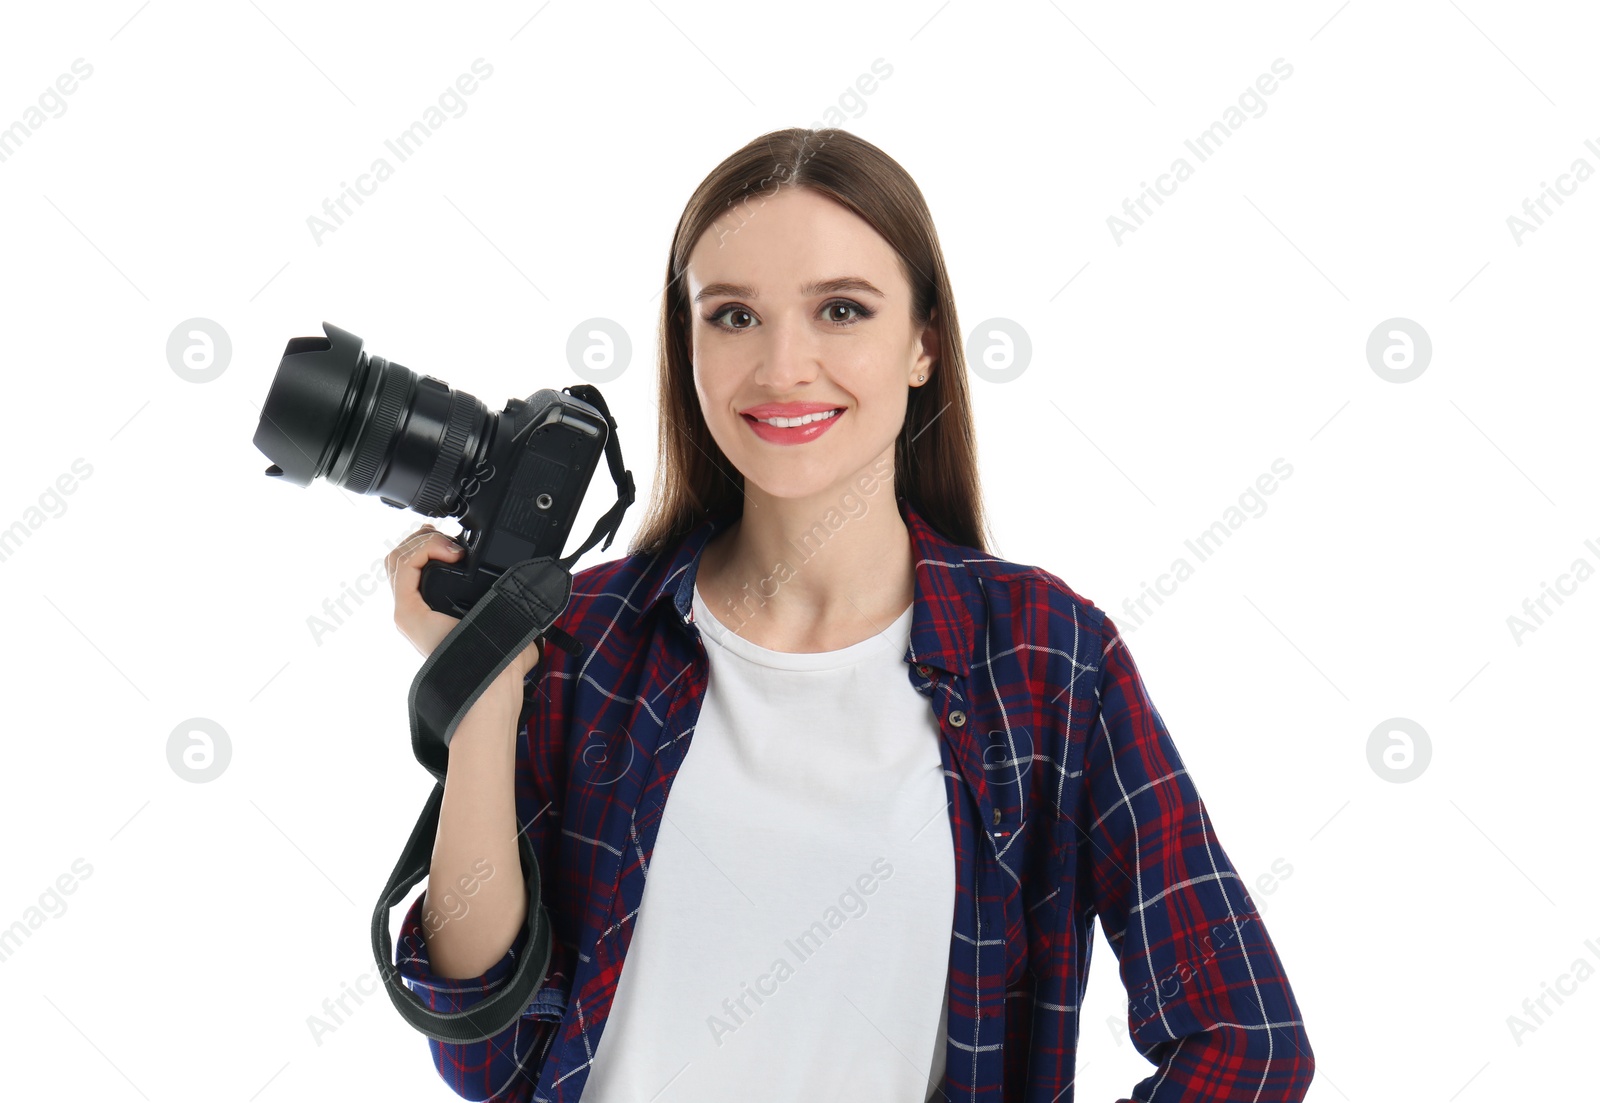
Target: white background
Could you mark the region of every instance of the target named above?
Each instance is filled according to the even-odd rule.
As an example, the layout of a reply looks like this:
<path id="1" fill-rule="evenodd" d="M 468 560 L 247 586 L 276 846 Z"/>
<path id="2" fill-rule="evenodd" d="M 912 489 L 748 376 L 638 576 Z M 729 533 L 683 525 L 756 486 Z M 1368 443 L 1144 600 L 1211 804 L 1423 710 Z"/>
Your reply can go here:
<path id="1" fill-rule="evenodd" d="M 1033 360 L 1012 383 L 973 382 L 985 487 L 1001 555 L 1050 569 L 1118 620 L 1236 866 L 1252 886 L 1281 859 L 1293 872 L 1256 896 L 1306 1019 L 1318 1066 L 1309 1100 L 1552 1098 L 1591 1082 L 1577 1060 L 1600 1026 L 1600 980 L 1586 979 L 1518 1042 L 1507 1021 L 1582 958 L 1600 968 L 1600 909 L 1591 850 L 1599 580 L 1590 577 L 1519 641 L 1507 620 L 1581 558 L 1600 568 L 1595 472 L 1595 270 L 1600 181 L 1587 180 L 1520 242 L 1506 220 L 1580 158 L 1600 169 L 1599 23 L 1588 6 L 1457 2 L 1098 6 L 1067 2 L 753 5 L 657 2 L 329 5 L 261 0 L 8 6 L 0 30 L 0 127 L 20 119 L 79 57 L 94 71 L 0 166 L 0 297 L 6 326 L 0 528 L 23 521 L 29 536 L 0 566 L 8 638 L 0 928 L 19 920 L 81 858 L 93 871 L 0 967 L 7 1072 L 37 1097 L 108 1100 L 455 1099 L 435 1075 L 424 1039 L 375 996 L 317 1044 L 306 1020 L 372 969 L 369 911 L 433 782 L 411 756 L 404 702 L 420 656 L 394 631 L 386 586 L 318 643 L 307 622 L 423 519 L 318 483 L 304 491 L 266 479 L 251 435 L 284 342 L 335 322 L 383 354 L 489 403 L 579 381 L 564 354 L 575 325 L 604 315 L 633 336 L 634 366 L 604 388 L 642 495 L 652 483 L 656 298 L 672 229 L 694 185 L 729 152 L 776 128 L 837 120 L 900 160 L 925 192 L 947 254 L 965 336 L 997 317 L 1027 330 Z M 1113 953 L 1101 935 L 1084 1017 L 1077 1099 L 1112 1100 L 1152 1070 L 1128 1041 Z M 481 57 L 494 73 L 343 225 L 316 241 L 306 222 Z M 1141 625 L 1123 609 L 1281 457 L 1294 474 Z M 225 328 L 233 357 L 215 382 L 186 382 L 167 362 L 168 335 L 195 316 Z M 195 785 L 168 766 L 168 737 L 194 716 L 222 725 L 233 757 L 218 780 Z M 1414 382 L 1391 383 L 1367 362 L 1368 335 L 1394 317 L 1429 333 L 1433 360 Z M 1397 784 L 1369 763 L 1369 738 L 1395 716 L 1425 729 L 1432 756 L 1420 778 Z M 1281 57 L 1294 72 L 1204 164 L 1185 148 Z M 1136 232 L 1116 241 L 1106 220 L 1181 155 L 1196 170 Z M 35 530 L 28 512 L 79 458 L 93 469 Z M 583 533 L 612 497 L 602 466 L 575 532 Z M 879 57 L 894 71 L 866 98 L 846 94 Z M 641 503 L 604 559 L 622 554 Z"/>

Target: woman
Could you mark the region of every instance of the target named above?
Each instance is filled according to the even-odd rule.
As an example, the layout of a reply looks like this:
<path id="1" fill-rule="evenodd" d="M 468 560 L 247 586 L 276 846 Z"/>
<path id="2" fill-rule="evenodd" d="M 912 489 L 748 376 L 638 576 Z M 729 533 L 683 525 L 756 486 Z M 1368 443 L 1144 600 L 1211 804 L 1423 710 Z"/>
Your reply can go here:
<path id="1" fill-rule="evenodd" d="M 429 1044 L 442 1077 L 462 1096 L 502 1100 L 1069 1099 L 1095 915 L 1118 953 L 1134 1043 L 1159 1068 L 1129 1094 L 1142 1100 L 1301 1100 L 1313 1075 L 1312 1050 L 1277 955 L 1110 618 L 1047 571 L 987 555 L 968 392 L 954 302 L 931 218 L 916 184 L 882 151 L 845 131 L 791 129 L 762 136 L 720 164 L 690 198 L 672 245 L 661 309 L 659 463 L 649 512 L 628 555 L 578 572 L 561 626 L 588 645 L 581 656 L 529 648 L 478 703 L 455 735 L 429 884 L 459 891 L 412 902 L 396 952 L 403 977 L 435 1010 L 461 1010 L 501 985 L 522 948 L 526 904 L 515 833 L 526 829 L 538 855 L 555 942 L 545 982 L 521 1020 L 485 1043 Z M 454 622 L 420 603 L 415 580 L 427 560 L 451 556 L 451 542 L 426 528 L 392 556 L 398 625 L 426 655 Z"/>

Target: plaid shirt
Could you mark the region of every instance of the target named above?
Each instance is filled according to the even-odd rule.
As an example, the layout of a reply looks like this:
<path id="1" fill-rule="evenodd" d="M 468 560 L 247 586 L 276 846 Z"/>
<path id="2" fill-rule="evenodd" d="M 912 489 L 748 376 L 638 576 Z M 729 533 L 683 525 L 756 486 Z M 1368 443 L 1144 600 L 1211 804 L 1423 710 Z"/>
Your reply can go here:
<path id="1" fill-rule="evenodd" d="M 1114 624 L 1104 613 L 1047 571 L 1002 560 L 945 540 L 901 497 L 896 500 L 912 539 L 915 590 L 906 677 L 937 717 L 957 865 L 943 1099 L 973 1103 L 1072 1103 L 1080 1018 L 1097 916 L 1118 957 L 1133 1044 L 1157 1068 L 1117 1103 L 1204 1103 L 1301 1101 L 1313 1077 L 1313 1051 L 1278 955 Z M 551 646 L 534 672 L 514 784 L 518 816 L 538 855 L 554 936 L 549 972 L 521 1019 L 484 1043 L 429 1043 L 436 1068 L 464 1099 L 578 1103 L 611 1008 L 672 782 L 687 753 L 707 684 L 707 655 L 689 615 L 699 552 L 732 516 L 710 517 L 661 555 L 615 559 L 580 571 L 559 624 L 587 644 L 578 659 Z M 481 976 L 454 981 L 431 974 L 419 921 L 420 891 L 404 919 L 395 957 L 404 980 L 435 1011 L 460 1011 L 503 984 L 527 935 Z"/>

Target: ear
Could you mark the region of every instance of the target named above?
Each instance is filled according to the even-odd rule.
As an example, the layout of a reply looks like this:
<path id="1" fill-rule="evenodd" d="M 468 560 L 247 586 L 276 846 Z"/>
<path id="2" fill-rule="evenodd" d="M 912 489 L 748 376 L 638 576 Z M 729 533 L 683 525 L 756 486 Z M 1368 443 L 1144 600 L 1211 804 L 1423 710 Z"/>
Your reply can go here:
<path id="1" fill-rule="evenodd" d="M 935 366 L 939 363 L 942 349 L 938 314 L 936 306 L 930 313 L 930 317 L 921 334 L 921 351 L 914 366 L 914 374 L 927 374 L 931 379 Z"/>

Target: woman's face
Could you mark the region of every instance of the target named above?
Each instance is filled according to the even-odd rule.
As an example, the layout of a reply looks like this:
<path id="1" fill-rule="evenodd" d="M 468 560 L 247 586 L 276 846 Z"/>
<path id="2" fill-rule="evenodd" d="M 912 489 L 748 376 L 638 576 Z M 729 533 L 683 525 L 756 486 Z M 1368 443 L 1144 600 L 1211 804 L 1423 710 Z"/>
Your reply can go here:
<path id="1" fill-rule="evenodd" d="M 824 196 L 803 188 L 787 187 L 763 203 L 734 207 L 703 234 L 691 253 L 685 276 L 689 310 L 686 328 L 697 395 L 713 438 L 746 479 L 746 488 L 782 498 L 831 497 L 880 459 L 893 460 L 893 447 L 905 418 L 909 387 L 920 373 L 931 377 L 938 350 L 935 324 L 915 331 L 911 319 L 911 292 L 893 248 L 866 222 Z M 755 415 L 771 418 L 785 404 L 840 412 L 822 423 L 788 429 L 758 424 Z M 892 467 L 885 463 L 876 474 L 892 479 Z"/>

